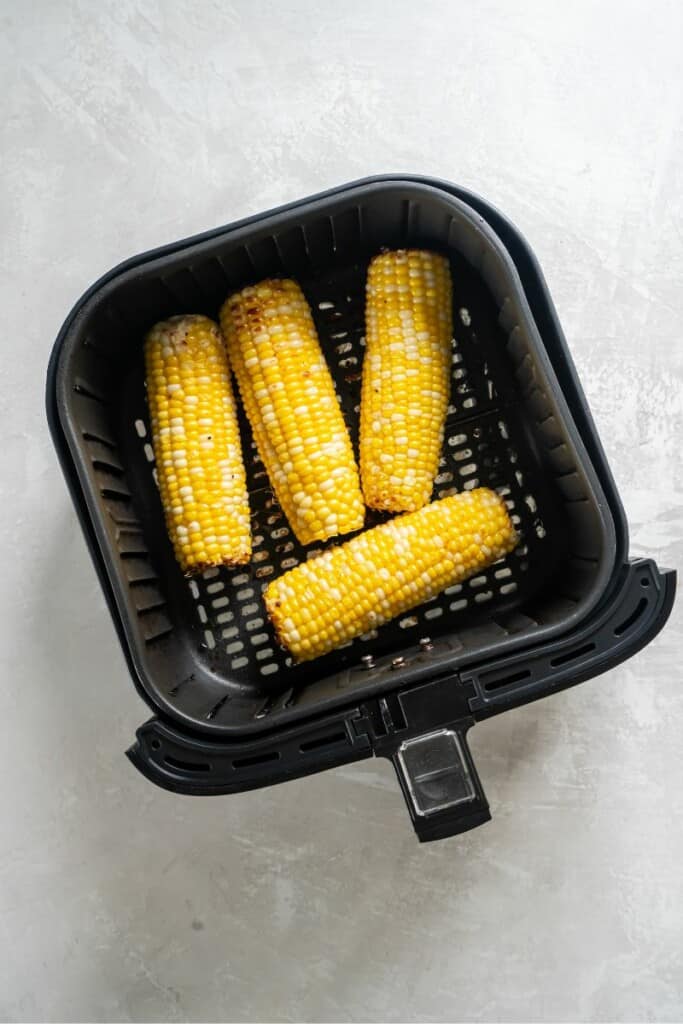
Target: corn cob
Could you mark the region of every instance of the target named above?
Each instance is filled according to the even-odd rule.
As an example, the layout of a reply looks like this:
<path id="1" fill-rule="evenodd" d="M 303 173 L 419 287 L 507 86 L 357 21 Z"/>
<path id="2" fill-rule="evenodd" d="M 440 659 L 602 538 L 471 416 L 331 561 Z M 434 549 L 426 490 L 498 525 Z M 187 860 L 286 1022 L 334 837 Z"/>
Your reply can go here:
<path id="1" fill-rule="evenodd" d="M 242 564 L 249 561 L 251 551 L 250 519 L 247 488 L 234 400 L 225 348 L 217 325 L 203 315 L 178 316 L 157 324 L 149 331 L 145 343 L 146 384 L 158 481 L 168 532 L 181 568 L 190 575 L 212 566 Z"/>
<path id="2" fill-rule="evenodd" d="M 266 280 L 229 297 L 221 309 L 221 322 L 231 362 L 259 452 L 274 491 L 298 540 L 304 544 L 361 529 L 364 521 L 364 507 L 353 451 L 328 368 L 320 347 L 310 309 L 298 285 L 292 280 Z"/>
<path id="3" fill-rule="evenodd" d="M 296 661 L 306 661 L 328 653 L 353 638 L 434 597 L 439 592 L 481 571 L 511 551 L 518 539 L 502 499 L 490 489 L 482 488 L 448 497 L 369 530 L 307 562 L 302 563 L 269 584 L 264 594 L 266 608 L 280 643 L 292 653 Z"/>
<path id="4" fill-rule="evenodd" d="M 427 251 L 401 250 L 380 254 L 370 262 L 366 290 L 366 350 L 363 367 L 360 428 L 360 467 L 363 493 L 368 507 L 395 512 L 417 510 L 430 500 L 439 460 L 450 389 L 452 319 L 452 286 L 447 258 Z"/>

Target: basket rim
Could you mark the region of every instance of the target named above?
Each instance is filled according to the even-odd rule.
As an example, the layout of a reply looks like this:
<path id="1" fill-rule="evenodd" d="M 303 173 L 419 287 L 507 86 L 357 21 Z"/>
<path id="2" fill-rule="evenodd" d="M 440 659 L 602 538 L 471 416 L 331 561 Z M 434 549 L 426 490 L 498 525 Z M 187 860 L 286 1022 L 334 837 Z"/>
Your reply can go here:
<path id="1" fill-rule="evenodd" d="M 79 471 L 72 426 L 65 410 L 64 394 L 65 380 L 60 368 L 71 341 L 75 340 L 73 330 L 76 320 L 85 315 L 90 302 L 101 299 L 104 292 L 118 285 L 126 275 L 155 261 L 183 253 L 219 239 L 236 239 L 296 212 L 317 213 L 340 198 L 350 202 L 355 195 L 369 196 L 395 187 L 445 197 L 445 191 L 430 179 L 426 181 L 405 176 L 378 176 L 354 182 L 134 256 L 118 264 L 96 281 L 76 303 L 65 320 L 54 345 L 48 370 L 47 387 L 48 417 L 55 444 L 118 631 L 135 684 L 147 703 L 156 711 L 206 733 L 243 734 L 273 728 L 275 723 L 242 723 L 237 726 L 198 723 L 166 701 L 153 680 L 148 678 L 128 616 L 113 553 L 98 525 L 98 514 L 87 482 Z M 447 202 L 479 230 L 503 259 L 521 309 L 561 413 L 577 459 L 586 475 L 600 516 L 604 544 L 611 556 L 603 557 L 598 579 L 591 588 L 591 598 L 558 623 L 542 626 L 526 637 L 511 637 L 496 643 L 488 651 L 462 656 L 455 654 L 432 664 L 424 671 L 413 672 L 407 680 L 398 672 L 390 685 L 381 686 L 381 692 L 392 691 L 450 667 L 459 670 L 509 650 L 518 652 L 548 644 L 588 618 L 604 595 L 615 568 L 617 543 L 624 540 L 619 519 L 620 503 L 615 517 L 605 495 L 597 469 L 610 473 L 606 464 L 596 467 L 585 445 L 534 318 L 514 259 L 485 218 L 457 196 L 447 195 Z M 368 693 L 351 687 L 336 701 L 323 704 L 326 712 L 334 706 L 352 705 Z M 312 717 L 322 712 L 314 706 L 279 715 L 277 727 L 291 723 L 293 718 Z M 599 443 L 594 426 L 593 438 Z"/>

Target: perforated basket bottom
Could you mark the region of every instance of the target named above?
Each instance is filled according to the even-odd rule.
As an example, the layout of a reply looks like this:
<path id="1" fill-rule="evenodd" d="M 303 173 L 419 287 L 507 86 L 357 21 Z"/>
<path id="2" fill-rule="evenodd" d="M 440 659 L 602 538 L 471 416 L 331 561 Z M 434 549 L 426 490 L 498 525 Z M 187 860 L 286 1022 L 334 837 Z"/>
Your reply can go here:
<path id="1" fill-rule="evenodd" d="M 516 550 L 502 562 L 324 658 L 297 667 L 278 646 L 264 611 L 260 593 L 273 577 L 320 552 L 326 544 L 304 549 L 296 540 L 272 492 L 245 421 L 242 430 L 250 496 L 254 553 L 251 565 L 236 571 L 213 569 L 192 580 L 183 581 L 166 537 L 154 477 L 154 457 L 150 440 L 141 361 L 132 368 L 124 387 L 121 433 L 127 464 L 138 493 L 147 492 L 139 504 L 144 534 L 161 578 L 167 577 L 170 607 L 178 620 L 191 615 L 190 629 L 200 656 L 214 676 L 255 691 L 276 692 L 360 663 L 362 655 L 397 652 L 416 645 L 421 637 L 447 634 L 456 642 L 458 631 L 491 620 L 505 627 L 506 615 L 539 590 L 566 552 L 567 544 L 554 493 L 547 488 L 530 435 L 518 410 L 522 405 L 505 350 L 506 336 L 497 321 L 497 307 L 478 274 L 458 255 L 451 254 L 454 289 L 454 327 L 451 401 L 434 498 L 481 486 L 490 486 L 503 495 L 522 539 Z M 313 309 L 318 331 L 352 438 L 357 445 L 364 322 L 364 290 L 367 261 L 336 267 L 327 273 L 298 278 Z M 366 527 L 388 517 L 369 512 Z M 176 596 L 187 586 L 193 605 Z M 216 309 L 200 310 L 215 317 Z"/>

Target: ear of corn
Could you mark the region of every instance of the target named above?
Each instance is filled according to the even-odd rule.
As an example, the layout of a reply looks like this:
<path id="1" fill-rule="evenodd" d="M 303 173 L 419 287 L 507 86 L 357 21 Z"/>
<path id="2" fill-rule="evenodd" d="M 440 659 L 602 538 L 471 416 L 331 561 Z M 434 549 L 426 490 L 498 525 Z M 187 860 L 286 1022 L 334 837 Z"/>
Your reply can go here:
<path id="1" fill-rule="evenodd" d="M 480 488 L 437 501 L 419 510 L 386 522 L 292 569 L 269 584 L 264 593 L 265 605 L 280 643 L 290 651 L 298 662 L 324 655 L 353 638 L 372 629 L 434 597 L 437 593 L 483 570 L 513 549 L 518 539 L 503 500 L 492 490 Z"/>
<path id="2" fill-rule="evenodd" d="M 336 397 L 333 382 L 320 347 L 310 309 L 298 285 L 292 280 L 267 280 L 231 296 L 221 308 L 221 321 L 229 356 L 259 452 L 274 491 L 298 540 L 304 544 L 357 530 L 364 525 L 364 509 L 358 473 L 348 432 Z"/>
<path id="3" fill-rule="evenodd" d="M 450 389 L 452 318 L 452 286 L 447 258 L 427 251 L 401 250 L 381 254 L 370 261 L 366 293 L 366 349 L 363 366 L 360 431 L 360 465 L 363 493 L 368 507 L 395 512 L 417 510 L 430 500 L 439 460 Z"/>
<path id="4" fill-rule="evenodd" d="M 203 315 L 177 316 L 153 326 L 145 342 L 146 385 L 158 481 L 168 532 L 181 568 L 188 573 L 200 572 L 210 566 L 243 564 L 249 560 L 251 552 L 250 518 L 246 483 L 235 405 L 224 344 L 217 325 Z"/>

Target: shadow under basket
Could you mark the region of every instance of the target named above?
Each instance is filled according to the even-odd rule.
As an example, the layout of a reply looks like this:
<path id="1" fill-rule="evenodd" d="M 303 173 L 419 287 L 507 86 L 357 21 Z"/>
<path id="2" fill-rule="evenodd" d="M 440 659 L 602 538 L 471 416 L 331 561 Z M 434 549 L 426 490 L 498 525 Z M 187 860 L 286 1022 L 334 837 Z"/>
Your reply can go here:
<path id="1" fill-rule="evenodd" d="M 377 753 L 393 759 L 419 838 L 433 840 L 488 819 L 488 808 L 464 738 L 474 719 L 566 685 L 557 673 L 588 659 L 596 673 L 605 643 L 585 639 L 583 654 L 540 670 L 538 658 L 561 658 L 565 640 L 596 628 L 615 593 L 627 540 L 609 472 L 589 454 L 590 416 L 579 431 L 555 367 L 537 327 L 517 265 L 487 218 L 451 186 L 388 178 L 352 185 L 131 260 L 95 284 L 68 317 L 55 346 L 48 376 L 48 410 L 53 436 L 137 686 L 157 716 L 141 730 L 130 756 L 144 773 L 169 789 L 195 793 L 228 792 L 271 783 Z M 272 578 L 329 545 L 299 546 L 277 502 L 245 421 L 241 425 L 250 496 L 254 553 L 250 565 L 239 570 L 213 569 L 189 581 L 181 574 L 166 535 L 156 482 L 144 386 L 142 339 L 153 322 L 179 313 L 202 312 L 214 318 L 228 293 L 268 276 L 294 276 L 309 300 L 347 424 L 357 445 L 364 325 L 364 291 L 368 261 L 381 247 L 432 248 L 450 257 L 454 289 L 451 399 L 434 498 L 483 485 L 503 495 L 522 539 L 516 551 L 490 569 L 324 658 L 296 666 L 278 646 L 265 614 L 261 592 Z M 652 567 L 650 598 L 664 592 Z M 643 608 L 631 623 L 644 633 Z"/>

